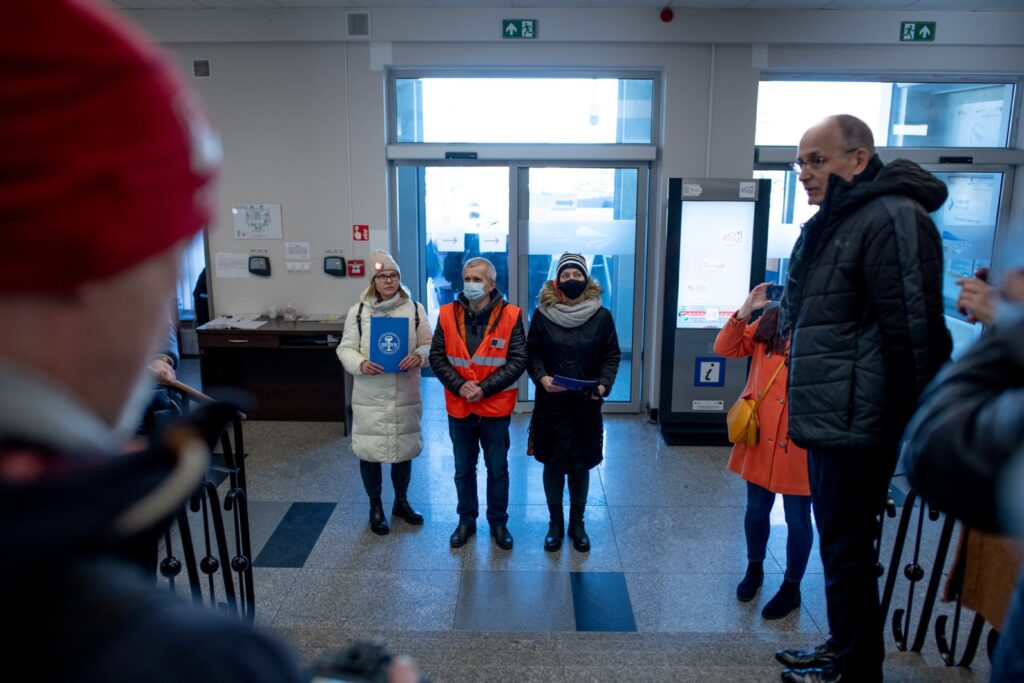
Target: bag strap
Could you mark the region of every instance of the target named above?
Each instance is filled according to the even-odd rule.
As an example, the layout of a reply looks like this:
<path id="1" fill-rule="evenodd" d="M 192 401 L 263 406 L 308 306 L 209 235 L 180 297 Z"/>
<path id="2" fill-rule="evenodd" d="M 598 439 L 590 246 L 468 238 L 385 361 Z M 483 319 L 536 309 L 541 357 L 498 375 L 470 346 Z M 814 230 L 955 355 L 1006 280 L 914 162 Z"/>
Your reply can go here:
<path id="1" fill-rule="evenodd" d="M 759 393 L 755 402 L 754 408 L 756 410 L 765 395 L 785 365 L 786 361 L 786 356 L 784 356 L 781 363 L 776 368 L 769 381 L 762 392 Z"/>
<path id="2" fill-rule="evenodd" d="M 364 302 L 360 302 L 356 318 L 358 335 L 361 341 L 362 333 L 361 316 L 364 306 Z M 414 318 L 415 322 L 414 329 L 418 331 L 420 324 L 420 316 L 419 312 L 421 304 L 413 300 L 414 310 Z"/>

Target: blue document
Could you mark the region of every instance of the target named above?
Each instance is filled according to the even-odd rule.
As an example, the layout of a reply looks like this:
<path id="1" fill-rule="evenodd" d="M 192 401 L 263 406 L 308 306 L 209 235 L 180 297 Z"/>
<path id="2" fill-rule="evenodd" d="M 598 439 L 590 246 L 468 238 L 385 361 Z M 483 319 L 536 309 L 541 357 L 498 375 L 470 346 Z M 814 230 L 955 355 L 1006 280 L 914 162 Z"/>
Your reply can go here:
<path id="1" fill-rule="evenodd" d="M 581 390 L 592 389 L 600 383 L 596 380 L 583 380 L 556 375 L 552 378 L 554 384 L 571 390 Z"/>
<path id="2" fill-rule="evenodd" d="M 399 363 L 408 353 L 409 319 L 405 317 L 371 317 L 370 322 L 370 339 L 369 348 L 371 361 L 383 367 L 385 372 L 400 372 Z"/>

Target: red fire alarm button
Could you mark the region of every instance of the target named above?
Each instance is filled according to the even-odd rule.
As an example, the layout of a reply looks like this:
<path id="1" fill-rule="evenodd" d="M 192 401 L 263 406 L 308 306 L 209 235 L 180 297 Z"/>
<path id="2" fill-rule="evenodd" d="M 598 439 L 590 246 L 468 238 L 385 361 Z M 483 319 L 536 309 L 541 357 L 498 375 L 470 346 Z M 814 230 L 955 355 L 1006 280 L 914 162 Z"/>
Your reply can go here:
<path id="1" fill-rule="evenodd" d="M 363 225 L 353 224 L 353 241 L 369 241 L 369 225 Z"/>
<path id="2" fill-rule="evenodd" d="M 354 277 L 361 277 L 365 275 L 365 264 L 364 260 L 357 260 L 351 259 L 347 261 L 348 275 Z"/>

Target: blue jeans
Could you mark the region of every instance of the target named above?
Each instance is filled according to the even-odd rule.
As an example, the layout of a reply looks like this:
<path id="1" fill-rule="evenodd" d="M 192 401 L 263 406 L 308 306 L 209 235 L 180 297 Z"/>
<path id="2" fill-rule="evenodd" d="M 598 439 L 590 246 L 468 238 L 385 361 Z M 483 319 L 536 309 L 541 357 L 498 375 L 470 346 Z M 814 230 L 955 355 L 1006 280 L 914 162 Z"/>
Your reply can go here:
<path id="1" fill-rule="evenodd" d="M 479 514 L 476 476 L 479 453 L 482 446 L 487 474 L 487 503 L 486 518 L 491 525 L 508 523 L 509 478 L 507 457 L 510 443 L 509 434 L 510 416 L 491 418 L 471 414 L 464 418 L 448 417 L 455 462 L 455 482 L 458 499 L 457 509 L 461 523 L 474 524 Z"/>
<path id="2" fill-rule="evenodd" d="M 785 578 L 791 582 L 800 583 L 806 569 L 813 540 L 810 515 L 811 501 L 810 496 L 783 494 L 784 509 L 787 526 L 787 552 Z M 745 517 L 745 532 L 747 544 L 748 561 L 763 561 L 766 556 L 766 550 L 770 532 L 770 513 L 774 504 L 776 494 L 758 485 L 747 482 L 747 507 Z"/>

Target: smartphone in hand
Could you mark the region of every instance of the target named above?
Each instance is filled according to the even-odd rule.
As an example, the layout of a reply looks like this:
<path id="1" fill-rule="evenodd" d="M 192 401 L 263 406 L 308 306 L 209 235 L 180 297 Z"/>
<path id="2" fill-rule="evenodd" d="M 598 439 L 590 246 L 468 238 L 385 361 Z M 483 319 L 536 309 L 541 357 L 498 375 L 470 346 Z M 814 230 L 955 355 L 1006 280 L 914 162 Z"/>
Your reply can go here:
<path id="1" fill-rule="evenodd" d="M 765 293 L 766 298 L 771 301 L 778 301 L 782 299 L 784 289 L 783 285 L 772 284 L 766 288 Z"/>

